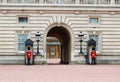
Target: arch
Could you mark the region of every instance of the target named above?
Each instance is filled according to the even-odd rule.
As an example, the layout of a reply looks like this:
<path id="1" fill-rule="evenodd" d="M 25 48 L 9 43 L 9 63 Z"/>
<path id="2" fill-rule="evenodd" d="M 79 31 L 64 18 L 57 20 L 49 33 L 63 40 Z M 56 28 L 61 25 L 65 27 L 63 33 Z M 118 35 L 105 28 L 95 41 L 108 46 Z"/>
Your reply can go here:
<path id="1" fill-rule="evenodd" d="M 72 58 L 70 57 L 72 57 L 73 47 L 74 46 L 73 35 L 72 28 L 71 30 L 70 26 L 69 26 L 64 23 L 60 23 L 58 26 L 58 23 L 54 23 L 50 25 L 45 32 L 44 37 L 44 51 L 46 52 L 47 38 L 47 36 L 52 36 L 58 38 L 60 40 L 62 48 L 61 46 L 61 48 L 62 52 L 61 50 L 61 57 L 64 57 L 62 58 L 61 58 L 61 62 L 64 63 L 71 63 Z M 45 52 L 45 56 L 46 58 L 46 54 Z M 59 29 L 59 33 L 58 31 Z"/>

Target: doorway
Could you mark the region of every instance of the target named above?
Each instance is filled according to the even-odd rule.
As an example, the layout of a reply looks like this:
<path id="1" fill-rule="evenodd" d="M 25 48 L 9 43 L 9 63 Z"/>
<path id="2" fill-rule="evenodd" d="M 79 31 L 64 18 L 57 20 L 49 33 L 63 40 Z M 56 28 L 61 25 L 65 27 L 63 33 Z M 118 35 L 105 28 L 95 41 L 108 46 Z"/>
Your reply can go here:
<path id="1" fill-rule="evenodd" d="M 47 56 L 46 54 L 47 58 L 47 62 L 49 65 L 52 64 L 59 64 L 60 63 L 61 53 L 60 55 L 61 49 L 61 45 L 59 39 L 58 39 L 55 37 L 47 37 Z"/>
<path id="2" fill-rule="evenodd" d="M 52 40 L 50 41 L 47 39 L 47 43 L 50 43 L 49 45 L 47 44 L 47 56 L 50 56 L 46 58 L 48 59 L 52 58 L 56 59 L 57 59 L 57 58 L 61 61 L 57 63 L 62 64 L 69 64 L 70 62 L 70 56 L 71 52 L 70 54 L 71 49 L 70 51 L 71 47 L 71 43 L 70 45 L 71 42 L 70 35 L 67 29 L 61 26 L 56 26 L 52 28 L 48 31 L 47 38 L 49 38 L 51 37 Z M 56 41 L 55 39 L 56 37 Z"/>

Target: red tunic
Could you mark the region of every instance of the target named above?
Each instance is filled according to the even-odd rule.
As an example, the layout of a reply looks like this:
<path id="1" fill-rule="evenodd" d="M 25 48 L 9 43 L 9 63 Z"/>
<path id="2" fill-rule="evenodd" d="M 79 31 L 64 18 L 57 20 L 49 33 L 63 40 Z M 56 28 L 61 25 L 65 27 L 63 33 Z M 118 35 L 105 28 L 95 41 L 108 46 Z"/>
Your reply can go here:
<path id="1" fill-rule="evenodd" d="M 31 58 L 32 54 L 32 53 L 29 49 L 26 53 L 27 58 Z"/>
<path id="2" fill-rule="evenodd" d="M 96 58 L 96 53 L 97 52 L 93 51 L 91 53 L 91 58 Z"/>

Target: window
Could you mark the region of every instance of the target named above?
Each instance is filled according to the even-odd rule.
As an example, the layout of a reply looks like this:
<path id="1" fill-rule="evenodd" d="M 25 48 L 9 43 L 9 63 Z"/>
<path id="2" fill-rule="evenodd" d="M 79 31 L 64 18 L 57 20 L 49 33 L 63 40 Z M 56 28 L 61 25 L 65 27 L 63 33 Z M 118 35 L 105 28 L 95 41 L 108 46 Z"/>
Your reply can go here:
<path id="1" fill-rule="evenodd" d="M 18 34 L 18 51 L 25 51 L 25 42 L 27 39 L 28 35 L 26 34 Z"/>
<path id="2" fill-rule="evenodd" d="M 18 0 L 18 3 L 22 3 L 22 0 Z"/>
<path id="3" fill-rule="evenodd" d="M 24 0 L 24 3 L 28 3 L 29 1 L 28 0 Z"/>
<path id="4" fill-rule="evenodd" d="M 98 18 L 90 18 L 90 22 L 89 20 L 90 24 L 98 24 L 99 23 Z"/>
<path id="5" fill-rule="evenodd" d="M 17 3 L 19 1 L 15 0 L 7 0 L 8 3 Z"/>
<path id="6" fill-rule="evenodd" d="M 27 24 L 28 22 L 28 17 L 19 17 L 18 21 L 19 21 L 20 24 Z"/>
<path id="7" fill-rule="evenodd" d="M 44 0 L 45 5 L 47 2 L 47 0 Z"/>
<path id="8" fill-rule="evenodd" d="M 51 47 L 50 52 L 51 50 L 51 55 L 55 55 L 55 47 Z"/>
<path id="9" fill-rule="evenodd" d="M 96 51 L 99 51 L 98 47 L 98 43 L 99 39 L 98 40 L 98 35 L 89 35 L 89 39 L 92 39 L 96 41 Z"/>
<path id="10" fill-rule="evenodd" d="M 26 0 L 23 2 L 27 3 L 30 1 Z"/>
<path id="11" fill-rule="evenodd" d="M 28 3 L 28 0 L 18 0 L 18 3 Z"/>
<path id="12" fill-rule="evenodd" d="M 61 3 L 64 4 L 64 0 L 61 0 Z"/>
<path id="13" fill-rule="evenodd" d="M 72 4 L 75 4 L 75 0 L 72 0 Z"/>
<path id="14" fill-rule="evenodd" d="M 100 0 L 96 0 L 96 4 L 100 4 Z"/>
<path id="15" fill-rule="evenodd" d="M 58 0 L 54 0 L 54 3 L 57 4 L 58 4 Z"/>
<path id="16" fill-rule="evenodd" d="M 39 0 L 29 0 L 29 3 L 39 3 Z"/>
<path id="17" fill-rule="evenodd" d="M 93 4 L 95 2 L 92 0 L 88 0 L 88 4 Z"/>

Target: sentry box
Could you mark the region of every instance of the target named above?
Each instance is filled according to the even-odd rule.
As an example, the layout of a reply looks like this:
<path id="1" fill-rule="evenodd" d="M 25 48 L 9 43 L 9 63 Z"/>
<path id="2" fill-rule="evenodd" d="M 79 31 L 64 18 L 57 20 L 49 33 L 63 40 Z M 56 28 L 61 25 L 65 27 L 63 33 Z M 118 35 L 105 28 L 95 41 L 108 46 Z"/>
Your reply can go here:
<path id="1" fill-rule="evenodd" d="M 34 64 L 33 49 L 33 41 L 31 39 L 27 39 L 25 42 L 25 58 L 24 62 L 25 60 L 25 65 L 28 64 Z M 27 57 L 29 57 L 27 53 L 28 53 L 29 50 L 30 54 L 30 58 Z"/>

